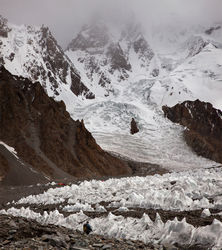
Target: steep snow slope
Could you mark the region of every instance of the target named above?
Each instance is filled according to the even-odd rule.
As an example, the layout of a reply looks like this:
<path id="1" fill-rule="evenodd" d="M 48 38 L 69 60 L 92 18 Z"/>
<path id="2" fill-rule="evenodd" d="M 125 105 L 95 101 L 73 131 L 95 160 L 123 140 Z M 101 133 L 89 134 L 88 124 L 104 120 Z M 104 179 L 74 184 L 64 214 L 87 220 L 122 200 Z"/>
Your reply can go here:
<path id="1" fill-rule="evenodd" d="M 222 108 L 221 94 L 222 90 L 222 52 L 221 31 L 219 27 L 210 34 L 207 28 L 199 27 L 183 30 L 171 30 L 163 37 L 159 36 L 160 32 L 148 35 L 149 39 L 145 38 L 140 27 L 134 24 L 125 28 L 114 36 L 113 31 L 106 26 L 102 26 L 107 38 L 101 42 L 97 36 L 92 37 L 94 26 L 85 27 L 68 47 L 66 53 L 74 63 L 82 76 L 88 83 L 88 87 L 96 94 L 96 99 L 92 101 L 86 101 L 70 113 L 76 119 L 84 119 L 87 127 L 93 134 L 99 143 L 104 149 L 130 157 L 140 161 L 150 161 L 175 170 L 180 168 L 208 166 L 214 163 L 196 156 L 185 144 L 182 133 L 182 128 L 164 119 L 161 109 L 162 105 L 174 105 L 185 100 L 193 100 L 198 99 L 210 102 L 217 108 Z M 114 55 L 106 55 L 105 49 L 114 39 L 122 49 L 123 55 L 130 67 L 122 67 L 120 62 L 113 71 L 111 59 Z M 129 134 L 130 128 L 130 123 L 132 116 L 137 121 L 140 132 L 133 136 Z M 89 39 L 93 43 L 84 43 L 79 37 Z M 106 75 L 106 84 L 100 84 L 100 80 Z M 124 68 L 126 74 L 123 76 L 122 72 Z M 102 62 L 107 58 L 106 63 Z"/>
<path id="2" fill-rule="evenodd" d="M 184 62 L 173 70 L 170 74 L 169 79 L 176 88 L 181 82 L 192 94 L 189 99 L 190 100 L 198 99 L 212 103 L 216 108 L 222 109 L 222 100 L 221 96 L 222 92 L 222 49 L 217 47 L 211 43 L 208 43 L 201 51 L 201 52 L 192 57 L 188 57 Z M 170 92 L 173 94 L 171 96 L 167 96 L 168 100 L 164 100 L 166 104 L 173 105 L 178 101 L 184 101 L 184 97 L 180 98 L 179 93 L 180 89 L 176 89 Z"/>
<path id="3" fill-rule="evenodd" d="M 93 98 L 93 95 L 82 82 L 78 72 L 63 51 L 47 27 L 42 26 L 41 28 L 28 26 L 17 26 L 7 23 L 7 20 L 0 16 L 0 64 L 3 64 L 7 70 L 9 70 L 12 74 L 29 78 L 32 82 L 39 81 L 46 90 L 49 96 L 53 96 L 58 99 L 62 99 L 66 98 L 75 100 L 77 96 L 84 96 L 87 98 Z"/>

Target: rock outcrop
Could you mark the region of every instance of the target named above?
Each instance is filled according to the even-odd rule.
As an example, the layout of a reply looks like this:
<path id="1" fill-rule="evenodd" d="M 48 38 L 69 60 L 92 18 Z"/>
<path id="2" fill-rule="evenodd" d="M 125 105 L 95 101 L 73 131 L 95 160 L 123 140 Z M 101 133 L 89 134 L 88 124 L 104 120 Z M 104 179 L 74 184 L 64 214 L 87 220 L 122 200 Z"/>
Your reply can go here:
<path id="1" fill-rule="evenodd" d="M 132 118 L 131 123 L 131 128 L 130 132 L 132 135 L 139 132 L 139 128 L 138 130 L 137 124 L 134 118 Z"/>
<path id="2" fill-rule="evenodd" d="M 0 14 L 0 36 L 5 37 L 9 36 L 8 35 L 8 33 L 10 30 L 7 25 L 7 19 L 3 18 Z"/>
<path id="3" fill-rule="evenodd" d="M 13 76 L 3 67 L 0 70 L 0 141 L 2 141 L 16 150 L 19 160 L 23 162 L 24 166 L 30 166 L 49 178 L 61 178 L 73 176 L 80 177 L 110 176 L 130 174 L 131 171 L 127 164 L 120 160 L 103 151 L 96 142 L 90 133 L 85 127 L 83 121 L 73 121 L 66 110 L 64 102 L 57 102 L 52 98 L 48 97 L 41 85 L 38 83 L 33 83 L 25 78 Z M 7 169 L 7 165 L 3 156 L 1 156 L 1 171 L 4 173 Z"/>
<path id="4" fill-rule="evenodd" d="M 205 34 L 210 35 L 215 31 L 220 30 L 221 29 L 221 25 L 216 25 L 218 26 L 211 27 L 206 30 L 205 29 Z"/>
<path id="5" fill-rule="evenodd" d="M 212 104 L 197 100 L 195 101 L 186 101 L 180 104 L 175 105 L 174 107 L 170 107 L 164 106 L 162 108 L 164 112 L 165 116 L 173 122 L 183 125 L 186 129 L 184 133 L 185 139 L 187 143 L 197 154 L 221 163 L 222 163 L 222 113 L 220 110 L 213 108 Z"/>

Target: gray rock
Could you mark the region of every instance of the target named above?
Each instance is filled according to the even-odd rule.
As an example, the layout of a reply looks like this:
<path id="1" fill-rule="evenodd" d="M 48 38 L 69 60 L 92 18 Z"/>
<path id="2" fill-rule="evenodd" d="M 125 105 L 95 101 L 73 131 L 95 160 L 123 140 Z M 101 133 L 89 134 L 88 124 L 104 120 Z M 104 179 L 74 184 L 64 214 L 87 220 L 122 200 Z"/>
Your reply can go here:
<path id="1" fill-rule="evenodd" d="M 133 246 L 134 244 L 132 241 L 128 240 L 125 242 L 129 245 Z"/>
<path id="2" fill-rule="evenodd" d="M 171 181 L 170 183 L 171 185 L 175 185 L 176 183 L 176 181 Z"/>
<path id="3" fill-rule="evenodd" d="M 50 245 L 54 247 L 62 247 L 67 248 L 67 243 L 64 241 L 65 240 L 57 236 L 53 235 L 48 235 L 46 234 L 42 236 L 42 241 L 49 242 Z"/>
<path id="4" fill-rule="evenodd" d="M 12 220 L 8 223 L 8 226 L 13 228 L 18 229 L 19 228 L 16 223 Z"/>
<path id="5" fill-rule="evenodd" d="M 70 241 L 70 237 L 67 235 L 65 235 L 65 241 L 68 242 Z"/>
<path id="6" fill-rule="evenodd" d="M 41 241 L 49 241 L 50 240 L 52 236 L 47 234 L 43 234 L 45 235 L 42 235 L 41 239 L 43 240 Z"/>
<path id="7" fill-rule="evenodd" d="M 6 245 L 10 243 L 12 241 L 6 240 L 2 242 L 2 245 Z"/>
<path id="8" fill-rule="evenodd" d="M 70 241 L 70 237 L 67 235 L 63 234 L 59 232 L 56 232 L 57 236 L 64 241 L 69 242 Z"/>
<path id="9" fill-rule="evenodd" d="M 9 230 L 8 234 L 9 233 L 10 234 L 14 234 L 18 231 L 14 229 L 13 230 Z"/>
<path id="10" fill-rule="evenodd" d="M 80 239 L 75 242 L 75 246 L 80 247 L 84 247 L 82 248 L 87 247 L 88 247 L 88 243 L 84 240 L 82 239 Z"/>
<path id="11" fill-rule="evenodd" d="M 170 244 L 164 244 L 164 249 L 167 250 L 178 250 L 178 248 Z"/>
<path id="12" fill-rule="evenodd" d="M 101 243 L 96 243 L 92 245 L 94 246 L 92 247 L 96 247 L 101 248 L 105 245 Z"/>
<path id="13" fill-rule="evenodd" d="M 50 244 L 51 245 L 57 247 L 62 247 L 67 248 L 67 243 L 65 241 L 58 237 L 52 237 L 49 242 Z"/>
<path id="14" fill-rule="evenodd" d="M 12 235 L 11 235 L 7 237 L 7 240 L 11 240 L 15 237 Z"/>
<path id="15" fill-rule="evenodd" d="M 73 246 L 69 248 L 71 249 L 69 250 L 91 250 L 89 248 L 85 248 Z"/>
<path id="16" fill-rule="evenodd" d="M 112 245 L 107 244 L 102 247 L 103 250 L 107 249 L 111 249 L 112 247 Z"/>

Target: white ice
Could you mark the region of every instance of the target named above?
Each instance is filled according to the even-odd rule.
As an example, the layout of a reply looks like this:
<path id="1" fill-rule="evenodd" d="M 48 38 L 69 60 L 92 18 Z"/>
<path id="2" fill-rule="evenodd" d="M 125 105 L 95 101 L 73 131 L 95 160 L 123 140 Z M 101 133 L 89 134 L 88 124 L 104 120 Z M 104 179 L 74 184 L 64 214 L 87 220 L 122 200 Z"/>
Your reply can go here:
<path id="1" fill-rule="evenodd" d="M 203 209 L 204 216 L 210 216 L 208 208 L 222 208 L 222 198 L 221 194 L 222 184 L 222 168 L 212 168 L 210 169 L 198 170 L 167 174 L 160 176 L 135 177 L 118 179 L 110 179 L 106 181 L 85 181 L 77 185 L 67 186 L 59 188 L 52 188 L 40 195 L 34 195 L 21 199 L 17 204 L 41 204 L 43 207 L 47 204 L 56 204 L 61 207 L 63 202 L 66 200 L 70 203 L 63 208 L 64 211 L 73 212 L 80 211 L 80 212 L 72 214 L 67 217 L 55 210 L 48 213 L 46 212 L 42 215 L 31 210 L 29 207 L 20 209 L 12 208 L 0 211 L 1 214 L 9 214 L 15 216 L 22 216 L 27 218 L 34 219 L 43 224 L 53 224 L 81 230 L 83 222 L 88 219 L 93 228 L 93 233 L 112 237 L 139 240 L 146 242 L 160 242 L 163 244 L 173 244 L 177 242 L 182 245 L 187 244 L 200 244 L 209 246 L 212 249 L 220 249 L 222 246 L 222 223 L 215 219 L 211 225 L 203 227 L 195 227 L 187 223 L 185 219 L 178 221 L 176 217 L 173 221 L 163 222 L 157 213 L 154 223 L 145 213 L 141 219 L 120 216 L 116 216 L 110 213 L 106 216 L 91 219 L 84 214 L 82 210 L 89 211 L 93 211 L 92 205 L 96 205 L 95 210 L 105 212 L 98 203 L 104 201 L 109 202 L 111 207 L 116 207 L 119 211 L 124 212 L 134 208 L 150 208 L 177 211 Z M 216 201 L 214 203 L 210 202 L 212 198 Z"/>

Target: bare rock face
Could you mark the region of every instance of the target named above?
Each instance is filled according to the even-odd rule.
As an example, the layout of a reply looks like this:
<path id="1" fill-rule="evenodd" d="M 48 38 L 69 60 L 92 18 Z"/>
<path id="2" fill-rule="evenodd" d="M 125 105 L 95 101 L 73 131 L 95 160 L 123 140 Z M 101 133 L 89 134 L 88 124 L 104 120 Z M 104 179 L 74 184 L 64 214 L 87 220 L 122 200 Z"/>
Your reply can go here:
<path id="1" fill-rule="evenodd" d="M 61 82 L 66 83 L 67 81 L 67 77 L 70 71 L 71 87 L 71 91 L 77 96 L 82 94 L 86 96 L 89 100 L 94 98 L 94 94 L 90 92 L 88 88 L 83 84 L 80 77 L 78 73 L 72 65 L 72 64 L 69 60 L 65 55 L 63 51 L 57 43 L 56 39 L 52 35 L 50 31 L 47 27 L 41 27 L 39 44 L 41 45 L 43 51 L 47 51 L 47 53 L 43 53 L 43 61 L 47 67 L 48 73 L 42 68 L 37 69 L 37 73 L 38 75 L 38 70 L 44 74 L 46 79 L 48 75 L 51 84 L 56 90 L 58 86 L 57 76 L 60 78 Z M 35 78 L 38 80 L 38 77 Z"/>
<path id="2" fill-rule="evenodd" d="M 139 130 L 137 126 L 137 124 L 134 118 L 132 118 L 131 123 L 131 131 L 130 129 L 131 134 L 134 134 L 139 132 Z"/>
<path id="3" fill-rule="evenodd" d="M 8 35 L 8 33 L 10 30 L 7 25 L 7 19 L 3 18 L 0 14 L 0 36 L 3 37 L 7 37 Z"/>
<path id="4" fill-rule="evenodd" d="M 113 72 L 118 69 L 119 70 L 127 71 L 131 70 L 131 66 L 128 62 L 126 56 L 125 56 L 123 51 L 119 44 L 120 43 L 111 43 L 109 47 L 108 46 L 107 56 L 110 58 L 111 72 Z"/>
<path id="5" fill-rule="evenodd" d="M 191 36 L 193 37 L 189 38 L 186 45 L 188 50 L 188 55 L 186 56 L 191 57 L 192 57 L 200 53 L 200 52 L 210 43 L 206 41 L 200 36 Z"/>
<path id="6" fill-rule="evenodd" d="M 68 112 L 66 111 L 64 102 L 55 102 L 53 98 L 48 97 L 41 85 L 38 83 L 33 83 L 24 78 L 14 76 L 2 67 L 0 73 L 0 140 L 14 148 L 17 152 L 18 156 L 22 161 L 50 178 L 62 178 L 71 176 L 82 177 L 105 176 L 110 176 L 130 174 L 130 169 L 127 164 L 103 151 L 89 132 L 85 127 L 83 121 L 76 121 L 72 120 Z M 2 172 L 6 172 L 7 164 L 4 164 L 4 166 L 0 167 Z M 5 158 L 0 160 L 5 163 Z"/>
<path id="7" fill-rule="evenodd" d="M 215 31 L 220 30 L 221 29 L 221 25 L 216 25 L 218 26 L 211 27 L 206 30 L 205 29 L 205 34 L 210 35 Z"/>
<path id="8" fill-rule="evenodd" d="M 9 165 L 7 160 L 0 152 L 0 167 L 1 165 L 0 170 L 0 181 L 2 177 L 6 175 L 6 174 L 9 170 Z"/>
<path id="9" fill-rule="evenodd" d="M 209 103 L 202 102 L 199 100 L 194 101 L 186 101 L 171 108 L 166 106 L 162 106 L 165 116 L 173 122 L 181 124 L 187 128 L 184 133 L 186 142 L 197 154 L 221 163 L 222 163 L 222 112 L 216 109 Z"/>

